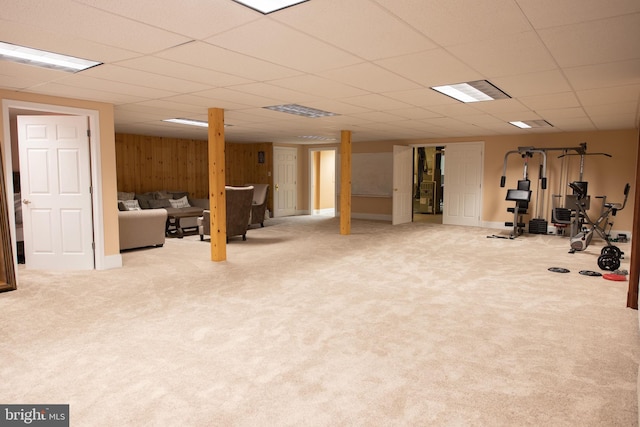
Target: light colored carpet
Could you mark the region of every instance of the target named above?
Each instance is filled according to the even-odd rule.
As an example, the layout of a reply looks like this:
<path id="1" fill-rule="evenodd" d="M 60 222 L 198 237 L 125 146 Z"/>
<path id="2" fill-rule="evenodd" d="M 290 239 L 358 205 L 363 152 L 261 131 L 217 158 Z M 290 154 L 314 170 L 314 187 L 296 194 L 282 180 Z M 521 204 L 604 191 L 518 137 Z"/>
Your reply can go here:
<path id="1" fill-rule="evenodd" d="M 353 220 L 351 236 L 340 236 L 338 218 L 302 216 L 267 220 L 266 227 L 249 230 L 247 242 L 236 238 L 228 244 L 228 262 L 211 263 L 208 243 L 200 242 L 198 236 L 167 240 L 164 247 L 123 253 L 125 267 L 118 270 L 68 273 L 19 270 L 19 290 L 0 295 L 0 400 L 4 403 L 69 403 L 72 426 L 623 426 L 638 425 L 637 385 L 639 352 L 637 311 L 625 308 L 628 283 L 578 275 L 579 270 L 598 270 L 596 262 L 601 246 L 597 241 L 584 253 L 568 254 L 568 240 L 553 236 L 528 235 L 512 240 L 486 238 L 497 230 L 413 223 L 395 227 L 381 222 Z M 549 272 L 551 266 L 570 268 L 568 275 Z"/>

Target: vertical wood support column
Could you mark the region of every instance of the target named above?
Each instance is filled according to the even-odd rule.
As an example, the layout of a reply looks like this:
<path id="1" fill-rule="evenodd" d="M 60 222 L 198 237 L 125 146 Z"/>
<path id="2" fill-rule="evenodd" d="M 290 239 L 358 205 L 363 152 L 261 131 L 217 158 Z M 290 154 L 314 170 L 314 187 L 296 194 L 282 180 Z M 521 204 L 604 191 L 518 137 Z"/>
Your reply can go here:
<path id="1" fill-rule="evenodd" d="M 208 111 L 208 162 L 209 184 L 210 218 L 211 256 L 211 261 L 226 261 L 226 204 L 225 181 L 225 148 L 224 125 L 224 110 L 217 108 L 210 108 Z"/>
<path id="2" fill-rule="evenodd" d="M 343 131 L 341 133 L 341 145 L 340 149 L 341 161 L 341 179 L 340 186 L 341 190 L 340 201 L 340 235 L 349 235 L 351 232 L 351 194 L 352 172 L 352 150 L 351 131 Z"/>
<path id="3" fill-rule="evenodd" d="M 631 242 L 631 253 L 629 281 L 627 299 L 627 307 L 638 310 L 639 283 L 640 277 L 640 133 L 638 136 L 638 144 L 636 172 L 636 181 L 635 186 L 631 186 L 635 194 L 634 201 L 634 211 L 632 231 Z"/>

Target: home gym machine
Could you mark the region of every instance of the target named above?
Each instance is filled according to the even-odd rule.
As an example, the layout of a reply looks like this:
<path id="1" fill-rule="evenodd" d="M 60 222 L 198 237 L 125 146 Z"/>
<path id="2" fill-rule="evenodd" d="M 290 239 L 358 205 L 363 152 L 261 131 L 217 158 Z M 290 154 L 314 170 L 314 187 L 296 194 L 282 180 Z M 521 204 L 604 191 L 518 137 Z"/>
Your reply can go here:
<path id="1" fill-rule="evenodd" d="M 606 203 L 606 196 L 597 197 L 602 199 L 602 209 L 598 218 L 593 220 L 589 217 L 585 201 L 587 197 L 586 188 L 581 182 L 573 182 L 569 184 L 576 196 L 576 216 L 579 216 L 583 222 L 581 229 L 577 234 L 570 239 L 571 245 L 570 253 L 577 251 L 583 251 L 588 247 L 595 233 L 606 242 L 606 246 L 602 247 L 601 254 L 598 259 L 598 266 L 603 270 L 615 271 L 620 267 L 620 263 L 623 253 L 618 247 L 611 244 L 609 235 L 614 223 L 609 220 L 609 216 L 616 216 L 617 212 L 623 210 L 626 205 L 631 184 L 627 183 L 624 188 L 624 199 L 622 203 Z"/>
<path id="2" fill-rule="evenodd" d="M 508 189 L 505 200 L 515 202 L 515 206 L 507 208 L 507 212 L 513 213 L 513 221 L 505 222 L 505 226 L 510 227 L 514 227 L 509 237 L 512 239 L 522 234 L 524 231 L 525 224 L 523 220 L 523 215 L 527 214 L 527 211 L 531 197 L 530 182 L 528 175 L 529 159 L 533 157 L 534 153 L 540 153 L 543 159 L 540 171 L 541 188 L 545 190 L 547 186 L 546 171 L 546 154 L 544 150 L 538 149 L 531 147 L 519 147 L 518 150 L 509 151 L 505 154 L 503 166 L 503 170 L 500 183 L 500 187 L 505 187 L 506 181 L 506 173 L 508 157 L 513 154 L 518 154 L 524 159 L 523 178 L 517 181 L 517 189 Z"/>
<path id="3" fill-rule="evenodd" d="M 591 197 L 588 194 L 588 182 L 584 181 L 584 173 L 585 157 L 589 155 L 594 155 L 612 157 L 609 153 L 586 153 L 586 143 L 581 143 L 580 147 L 571 149 L 563 149 L 563 154 L 557 157 L 563 161 L 560 174 L 560 183 L 559 194 L 553 194 L 552 222 L 559 231 L 559 234 L 564 234 L 564 230 L 568 228 L 570 240 L 573 240 L 585 227 L 585 219 L 582 212 L 590 210 L 590 201 Z M 570 156 L 580 156 L 578 180 L 571 183 L 567 182 L 568 178 L 565 176 L 568 172 L 568 167 L 565 162 Z M 567 187 L 573 189 L 572 194 L 566 194 Z M 563 199 L 564 202 L 562 207 L 558 201 Z M 580 191 L 574 190 L 576 186 L 580 188 Z M 574 150 L 576 153 L 570 153 L 569 150 Z"/>

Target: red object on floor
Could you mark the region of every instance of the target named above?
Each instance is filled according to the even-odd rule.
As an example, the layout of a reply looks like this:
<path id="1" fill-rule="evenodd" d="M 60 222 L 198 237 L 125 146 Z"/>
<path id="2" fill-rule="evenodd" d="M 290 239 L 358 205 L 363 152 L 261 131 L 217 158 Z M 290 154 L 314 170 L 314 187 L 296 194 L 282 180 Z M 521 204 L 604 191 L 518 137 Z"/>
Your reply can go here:
<path id="1" fill-rule="evenodd" d="M 604 274 L 603 277 L 605 279 L 615 281 L 626 281 L 626 276 L 617 274 L 609 273 L 611 274 Z"/>

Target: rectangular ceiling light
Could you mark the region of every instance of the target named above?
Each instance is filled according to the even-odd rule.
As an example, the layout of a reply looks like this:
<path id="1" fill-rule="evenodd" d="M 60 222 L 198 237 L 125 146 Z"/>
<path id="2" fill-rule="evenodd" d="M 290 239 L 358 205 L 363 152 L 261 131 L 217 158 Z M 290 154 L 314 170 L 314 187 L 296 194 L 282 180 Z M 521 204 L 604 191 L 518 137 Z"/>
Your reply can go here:
<path id="1" fill-rule="evenodd" d="M 336 141 L 336 138 L 323 136 L 315 135 L 301 135 L 303 136 L 299 136 L 299 138 L 308 139 L 308 140 L 325 141 Z"/>
<path id="2" fill-rule="evenodd" d="M 522 129 L 539 128 L 550 127 L 554 127 L 550 123 L 545 120 L 530 120 L 526 121 L 516 121 L 508 122 L 511 124 Z"/>
<path id="3" fill-rule="evenodd" d="M 432 89 L 465 103 L 503 99 L 509 99 L 510 96 L 486 80 L 477 80 L 479 81 L 474 81 L 449 85 L 431 87 Z"/>
<path id="4" fill-rule="evenodd" d="M 204 127 L 208 127 L 208 122 L 198 120 L 182 118 L 173 118 L 169 119 L 165 119 L 162 121 L 167 122 L 175 123 L 194 126 Z"/>
<path id="5" fill-rule="evenodd" d="M 310 118 L 316 118 L 334 116 L 338 114 L 299 105 L 297 104 L 287 104 L 283 105 L 279 105 L 263 107 L 263 108 L 271 110 L 297 115 Z"/>
<path id="6" fill-rule="evenodd" d="M 257 11 L 263 14 L 268 14 L 288 7 L 308 1 L 309 0 L 234 0 L 234 1 Z"/>
<path id="7" fill-rule="evenodd" d="M 78 72 L 102 64 L 101 62 L 93 61 L 84 59 L 21 46 L 3 42 L 0 42 L 0 59 L 25 64 L 69 72 Z"/>

